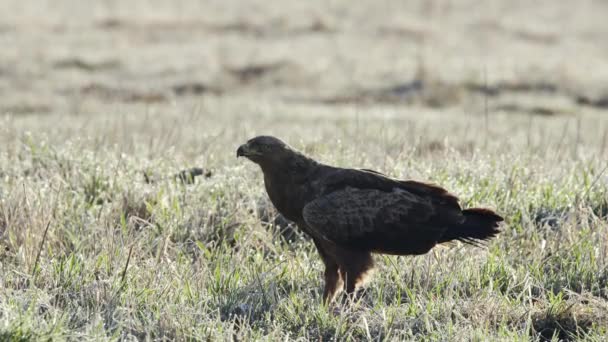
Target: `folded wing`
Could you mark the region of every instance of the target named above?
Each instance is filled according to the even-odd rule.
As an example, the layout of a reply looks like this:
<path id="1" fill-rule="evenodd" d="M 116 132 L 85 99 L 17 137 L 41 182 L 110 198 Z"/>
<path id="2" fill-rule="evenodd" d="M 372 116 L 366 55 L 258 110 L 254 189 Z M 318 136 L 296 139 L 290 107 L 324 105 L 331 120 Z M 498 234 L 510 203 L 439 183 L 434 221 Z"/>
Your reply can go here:
<path id="1" fill-rule="evenodd" d="M 378 189 L 347 186 L 326 194 L 307 204 L 303 210 L 303 216 L 312 233 L 317 237 L 348 248 L 362 249 L 377 252 L 401 255 L 425 253 L 437 243 L 446 230 L 448 226 L 461 223 L 464 219 L 459 208 L 441 205 L 432 197 L 398 187 Z"/>

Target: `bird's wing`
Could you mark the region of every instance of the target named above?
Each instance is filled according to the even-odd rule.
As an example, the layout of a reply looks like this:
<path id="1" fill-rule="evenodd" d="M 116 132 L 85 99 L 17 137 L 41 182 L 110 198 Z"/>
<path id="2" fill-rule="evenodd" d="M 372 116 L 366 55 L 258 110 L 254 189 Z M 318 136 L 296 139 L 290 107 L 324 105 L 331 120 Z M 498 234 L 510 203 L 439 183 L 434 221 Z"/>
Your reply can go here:
<path id="1" fill-rule="evenodd" d="M 389 177 L 376 171 L 364 169 L 333 169 L 325 178 L 322 183 L 321 194 L 327 194 L 349 187 L 360 189 L 375 189 L 390 192 L 397 188 L 404 190 L 416 196 L 430 200 L 435 205 L 448 209 L 452 209 L 459 212 L 461 209 L 458 203 L 458 198 L 442 188 L 435 185 L 408 180 L 400 180 Z"/>
<path id="2" fill-rule="evenodd" d="M 370 188 L 359 188 L 347 186 L 343 188 L 324 195 L 307 204 L 303 210 L 303 216 L 312 233 L 318 237 L 338 245 L 387 253 L 400 254 L 424 253 L 435 244 L 450 223 L 445 221 L 458 222 L 461 218 L 460 214 L 452 211 L 442 213 L 447 209 L 434 203 L 431 197 L 419 195 L 398 187 L 393 188 L 389 191 Z"/>

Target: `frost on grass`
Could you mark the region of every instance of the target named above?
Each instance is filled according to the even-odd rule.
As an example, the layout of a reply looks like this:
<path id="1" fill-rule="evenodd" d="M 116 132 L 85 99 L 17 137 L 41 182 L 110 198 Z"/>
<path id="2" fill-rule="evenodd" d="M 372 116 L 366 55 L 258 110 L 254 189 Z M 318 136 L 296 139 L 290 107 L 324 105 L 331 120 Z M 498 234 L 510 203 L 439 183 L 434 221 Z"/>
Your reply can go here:
<path id="1" fill-rule="evenodd" d="M 317 3 L 259 2 L 255 6 L 182 0 L 179 6 L 96 2 L 81 6 L 62 0 L 45 5 L 9 0 L 0 2 L 1 35 L 20 44 L 18 59 L 13 48 L 0 52 L 0 340 L 430 340 L 453 341 L 482 340 L 604 340 L 608 332 L 608 170 L 608 120 L 606 114 L 605 47 L 596 42 L 607 33 L 604 4 L 597 2 L 571 15 L 573 4 L 565 1 L 506 7 L 497 2 L 476 3 L 477 16 L 457 1 L 447 7 L 396 1 L 383 7 L 372 1 Z M 235 158 L 236 147 L 258 134 L 273 134 L 327 164 L 375 169 L 389 175 L 437 183 L 459 195 L 464 206 L 489 206 L 506 218 L 505 232 L 482 249 L 453 244 L 418 257 L 377 256 L 375 275 L 358 304 L 326 308 L 321 305 L 322 266 L 312 244 L 268 205 L 260 170 Z M 563 48 L 576 46 L 577 58 Z M 551 13 L 549 20 L 537 13 Z"/>
<path id="2" fill-rule="evenodd" d="M 483 338 L 536 340 L 594 338 L 606 333 L 608 227 L 605 212 L 608 185 L 601 160 L 572 153 L 560 136 L 540 144 L 484 145 L 484 137 L 465 138 L 468 149 L 458 149 L 463 140 L 444 141 L 439 151 L 423 148 L 440 137 L 419 135 L 410 141 L 369 119 L 358 140 L 345 133 L 357 126 L 353 122 L 338 141 L 331 137 L 306 141 L 284 127 L 286 139 L 296 145 L 316 144 L 312 152 L 322 161 L 338 165 L 374 168 L 391 175 L 437 182 L 461 196 L 464 205 L 487 205 L 495 208 L 508 219 L 503 234 L 485 248 L 471 248 L 456 244 L 416 257 L 377 256 L 378 271 L 358 303 L 328 308 L 321 306 L 321 265 L 313 246 L 269 207 L 259 169 L 236 160 L 232 149 L 251 134 L 235 137 L 229 132 L 214 138 L 219 148 L 203 155 L 190 151 L 187 137 L 199 133 L 185 129 L 171 145 L 159 145 L 166 153 L 142 153 L 137 145 L 125 150 L 119 147 L 129 137 L 111 136 L 117 144 L 69 138 L 63 143 L 43 135 L 20 136 L 8 141 L 14 148 L 0 158 L 0 169 L 4 170 L 0 203 L 1 333 L 8 338 L 36 339 L 50 337 L 205 339 L 209 338 L 278 339 L 430 339 L 453 340 Z M 147 183 L 140 173 L 143 169 L 170 176 L 185 165 L 210 165 L 215 174 L 187 185 L 170 178 Z M 457 136 L 470 130 L 456 114 L 421 122 L 420 132 L 431 132 L 430 127 L 439 127 Z M 510 127 L 527 127 L 526 118 L 493 117 L 504 130 L 494 132 L 494 138 L 508 141 L 515 131 Z M 584 147 L 591 156 L 597 154 L 601 135 L 588 134 Z M 39 130 L 36 122 L 13 120 L 24 129 Z M 563 127 L 563 123 L 542 119 L 538 127 Z M 317 127 L 304 116 L 302 126 L 313 132 Z M 596 116 L 582 119 L 585 126 L 595 124 Z M 576 131 L 570 131 L 565 138 L 576 142 Z M 272 117 L 258 123 L 265 126 L 276 120 Z M 375 133 L 384 130 L 391 143 Z M 145 121 L 129 122 L 135 129 Z M 112 125 L 125 125 L 117 117 Z M 102 135 L 117 130 L 111 126 Z"/>

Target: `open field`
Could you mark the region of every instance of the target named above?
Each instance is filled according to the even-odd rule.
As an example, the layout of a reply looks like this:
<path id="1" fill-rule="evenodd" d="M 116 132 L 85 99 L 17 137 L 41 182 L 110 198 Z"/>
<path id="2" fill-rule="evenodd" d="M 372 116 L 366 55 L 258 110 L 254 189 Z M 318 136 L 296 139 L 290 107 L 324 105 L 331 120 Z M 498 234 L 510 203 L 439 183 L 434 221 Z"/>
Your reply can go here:
<path id="1" fill-rule="evenodd" d="M 0 340 L 311 340 L 575 340 L 604 341 L 608 332 L 608 42 L 607 4 L 599 1 L 527 2 L 487 1 L 352 2 L 216 1 L 5 1 L 0 4 L 0 202 Z M 394 176 L 438 183 L 461 197 L 463 205 L 493 207 L 506 218 L 504 232 L 484 249 L 454 244 L 417 257 L 376 256 L 377 269 L 361 302 L 334 313 L 321 305 L 322 265 L 311 242 L 301 235 L 282 232 L 266 199 L 260 171 L 251 163 L 234 157 L 237 146 L 256 134 L 274 134 L 322 162 L 341 166 L 371 168 Z M 174 175 L 195 166 L 209 171 L 190 184 L 181 183 Z"/>

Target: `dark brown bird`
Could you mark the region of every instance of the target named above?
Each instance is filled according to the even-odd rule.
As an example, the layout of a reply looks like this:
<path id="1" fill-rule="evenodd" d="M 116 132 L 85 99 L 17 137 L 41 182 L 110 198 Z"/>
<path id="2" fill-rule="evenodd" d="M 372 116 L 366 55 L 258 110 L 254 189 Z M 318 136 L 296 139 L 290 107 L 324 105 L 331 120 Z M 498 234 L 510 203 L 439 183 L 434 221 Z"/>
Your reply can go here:
<path id="1" fill-rule="evenodd" d="M 267 192 L 277 210 L 312 238 L 325 264 L 325 277 L 324 300 L 328 304 L 343 287 L 347 294 L 353 294 L 373 268 L 372 252 L 396 255 L 418 255 L 426 253 L 437 244 L 456 240 L 471 244 L 494 237 L 499 233 L 499 224 L 503 219 L 491 210 L 478 208 L 462 209 L 456 197 L 440 187 L 415 181 L 394 179 L 372 170 L 339 168 L 322 164 L 302 154 L 275 137 L 267 136 L 257 136 L 238 148 L 237 157 L 244 156 L 261 167 Z"/>

